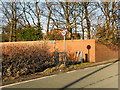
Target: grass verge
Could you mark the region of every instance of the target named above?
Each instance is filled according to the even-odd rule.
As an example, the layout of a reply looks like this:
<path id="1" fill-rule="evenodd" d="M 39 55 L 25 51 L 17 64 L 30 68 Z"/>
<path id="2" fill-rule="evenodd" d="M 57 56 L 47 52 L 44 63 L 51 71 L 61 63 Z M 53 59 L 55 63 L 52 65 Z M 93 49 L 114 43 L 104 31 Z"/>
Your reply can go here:
<path id="1" fill-rule="evenodd" d="M 61 65 L 50 68 L 48 68 L 41 72 L 39 72 L 32 74 L 28 75 L 24 75 L 16 79 L 12 79 L 8 81 L 3 81 L 2 84 L 5 85 L 15 83 L 24 81 L 33 79 L 42 77 L 51 75 L 63 73 L 74 70 L 78 70 L 85 66 L 92 64 L 92 63 L 85 62 L 87 63 L 83 63 L 72 65 L 67 65 L 61 64 Z"/>

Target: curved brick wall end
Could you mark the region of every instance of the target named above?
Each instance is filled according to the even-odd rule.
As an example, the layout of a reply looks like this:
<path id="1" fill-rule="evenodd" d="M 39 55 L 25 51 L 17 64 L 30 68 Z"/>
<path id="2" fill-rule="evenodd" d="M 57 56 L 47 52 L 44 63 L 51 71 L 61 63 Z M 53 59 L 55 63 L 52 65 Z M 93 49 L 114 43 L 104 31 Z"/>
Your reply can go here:
<path id="1" fill-rule="evenodd" d="M 101 43 L 95 43 L 95 61 L 98 62 L 107 60 L 118 59 L 118 49 L 114 49 L 115 47 L 116 46 L 111 47 L 111 48 L 105 45 L 99 44 Z M 117 48 L 118 48 L 118 47 L 117 46 Z"/>

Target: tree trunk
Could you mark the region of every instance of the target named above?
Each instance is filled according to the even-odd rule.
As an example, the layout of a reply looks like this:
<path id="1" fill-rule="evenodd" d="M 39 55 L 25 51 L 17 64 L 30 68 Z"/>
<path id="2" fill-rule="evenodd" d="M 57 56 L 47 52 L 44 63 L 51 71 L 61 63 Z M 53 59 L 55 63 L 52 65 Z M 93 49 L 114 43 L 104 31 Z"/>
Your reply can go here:
<path id="1" fill-rule="evenodd" d="M 16 32 L 16 20 L 14 20 L 14 24 L 13 29 L 14 30 L 13 37 L 13 41 L 16 42 L 17 41 Z"/>
<path id="2" fill-rule="evenodd" d="M 52 11 L 49 12 L 49 13 L 47 26 L 47 36 L 49 33 L 49 29 L 50 19 Z"/>
<path id="3" fill-rule="evenodd" d="M 88 15 L 87 5 L 86 2 L 84 6 L 85 8 L 85 16 L 87 24 L 87 39 L 90 39 L 90 21 Z"/>
<path id="4" fill-rule="evenodd" d="M 82 38 L 84 41 L 84 31 L 83 20 L 85 19 L 81 18 L 81 22 L 82 32 Z M 82 9 L 82 16 L 83 18 L 83 13 L 84 13 Z"/>
<path id="5" fill-rule="evenodd" d="M 77 33 L 77 26 L 76 21 L 76 17 L 74 18 L 75 22 L 75 36 Z M 75 16 L 75 15 L 74 14 L 74 16 Z"/>
<path id="6" fill-rule="evenodd" d="M 13 28 L 13 19 L 11 22 L 10 34 L 9 37 L 9 42 L 12 42 L 12 38 Z"/>
<path id="7" fill-rule="evenodd" d="M 65 11 L 66 16 L 66 20 L 68 28 L 68 30 L 71 34 L 70 35 L 71 40 L 72 38 L 72 26 L 70 25 L 68 12 L 68 2 L 66 2 L 66 13 Z"/>
<path id="8" fill-rule="evenodd" d="M 12 11 L 11 24 L 10 33 L 9 38 L 9 42 L 12 42 L 13 38 L 13 34 L 14 24 L 14 12 L 13 8 L 14 2 L 12 2 Z"/>
<path id="9" fill-rule="evenodd" d="M 13 4 L 15 4 L 14 11 L 15 14 L 14 17 L 13 21 L 14 19 L 13 23 L 14 21 L 13 32 L 14 30 L 13 37 L 13 41 L 16 42 L 17 40 L 16 34 L 16 30 L 17 18 L 17 10 L 16 3 Z"/>
<path id="10" fill-rule="evenodd" d="M 83 25 L 83 21 L 81 22 L 82 32 L 82 38 L 84 41 L 84 30 Z"/>

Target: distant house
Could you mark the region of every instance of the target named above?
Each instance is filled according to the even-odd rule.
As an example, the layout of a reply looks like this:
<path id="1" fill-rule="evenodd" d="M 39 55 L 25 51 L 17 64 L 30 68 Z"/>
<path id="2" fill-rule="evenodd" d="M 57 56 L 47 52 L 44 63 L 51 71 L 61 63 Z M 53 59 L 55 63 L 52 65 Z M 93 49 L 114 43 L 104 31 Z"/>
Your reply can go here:
<path id="1" fill-rule="evenodd" d="M 50 31 L 49 34 L 56 33 L 54 34 L 61 33 L 62 29 L 54 29 Z"/>
<path id="2" fill-rule="evenodd" d="M 51 40 L 62 40 L 63 38 L 62 34 L 61 36 L 62 29 L 54 29 L 50 31 L 48 37 L 46 34 L 45 37 L 47 37 Z M 80 35 L 77 33 L 75 34 L 74 32 L 72 35 L 73 39 L 80 39 Z M 70 39 L 71 37 L 70 38 L 71 34 L 71 33 L 67 31 L 66 39 Z"/>
<path id="3" fill-rule="evenodd" d="M 50 40 L 63 40 L 63 36 L 61 35 L 62 29 L 54 29 L 49 32 L 49 35 L 47 36 Z M 66 35 L 66 39 L 68 39 L 68 34 Z M 68 33 L 68 32 L 67 33 Z"/>

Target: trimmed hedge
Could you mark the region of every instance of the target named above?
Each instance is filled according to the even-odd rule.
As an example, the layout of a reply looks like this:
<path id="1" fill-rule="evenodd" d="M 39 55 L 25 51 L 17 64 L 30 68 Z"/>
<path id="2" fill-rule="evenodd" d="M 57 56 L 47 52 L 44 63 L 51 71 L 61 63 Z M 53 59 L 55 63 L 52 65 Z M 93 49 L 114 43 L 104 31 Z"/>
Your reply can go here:
<path id="1" fill-rule="evenodd" d="M 27 42 L 29 43 L 12 43 L 2 44 L 2 80 L 5 81 L 18 78 L 24 75 L 33 74 L 37 72 L 39 72 L 43 71 L 47 68 L 51 68 L 51 67 L 55 66 L 55 57 L 53 53 L 49 53 L 49 48 L 48 48 L 44 45 L 41 44 L 37 42 L 31 43 Z"/>

